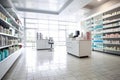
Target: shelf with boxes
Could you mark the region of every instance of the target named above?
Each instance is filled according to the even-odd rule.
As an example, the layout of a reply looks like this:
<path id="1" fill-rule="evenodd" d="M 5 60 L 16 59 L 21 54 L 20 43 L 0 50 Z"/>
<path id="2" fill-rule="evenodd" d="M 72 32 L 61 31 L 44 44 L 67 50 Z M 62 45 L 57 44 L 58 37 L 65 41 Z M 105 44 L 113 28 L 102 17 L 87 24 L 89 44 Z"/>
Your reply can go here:
<path id="1" fill-rule="evenodd" d="M 115 17 L 119 17 L 120 19 L 120 7 L 117 7 L 117 8 L 104 12 L 103 20 L 104 19 L 114 19 Z"/>
<path id="2" fill-rule="evenodd" d="M 94 46 L 93 49 L 95 49 L 97 44 L 98 45 L 100 46 L 103 45 L 103 41 L 102 36 L 101 34 L 97 34 L 99 35 L 94 35 L 93 38 L 92 42 Z M 100 47 L 96 47 L 98 48 Z"/>
<path id="3" fill-rule="evenodd" d="M 0 6 L 0 80 L 2 79 L 2 78 L 9 69 L 20 55 L 21 53 L 22 48 L 22 44 L 18 44 L 23 42 L 21 42 L 22 39 L 23 34 L 24 36 L 22 29 L 21 30 L 21 25 L 19 19 L 17 19 L 12 15 L 10 14 L 12 13 L 8 13 L 10 12 L 6 10 L 6 7 L 5 9 L 1 3 Z M 4 66 L 6 67 L 3 67 Z"/>
<path id="4" fill-rule="evenodd" d="M 1 4 L 0 7 L 1 14 L 4 20 L 11 24 L 17 28 L 20 27 L 18 20 L 17 20 L 12 16 L 10 14 Z"/>
<path id="5" fill-rule="evenodd" d="M 103 38 L 106 39 L 108 39 L 111 38 L 109 39 L 113 38 L 111 39 L 117 38 L 115 39 L 119 38 L 118 39 L 120 38 L 120 33 L 111 33 L 109 34 L 104 34 Z"/>
<path id="6" fill-rule="evenodd" d="M 104 29 L 115 28 L 120 26 L 120 21 L 117 22 L 109 24 L 105 24 L 103 27 Z"/>
<path id="7" fill-rule="evenodd" d="M 94 21 L 93 23 L 93 18 L 91 18 L 87 20 L 86 21 L 84 24 L 84 28 L 85 26 L 88 31 L 92 31 L 94 27 L 94 23 L 93 25 Z"/>
<path id="8" fill-rule="evenodd" d="M 120 53 L 120 46 L 105 46 L 104 49 L 105 53 L 107 51 L 113 51 L 116 52 L 114 51 L 118 52 L 119 51 Z M 118 54 L 120 54 L 119 52 Z"/>
<path id="9" fill-rule="evenodd" d="M 20 49 L 20 48 L 21 47 L 16 44 L 12 45 L 8 45 L 3 47 L 0 47 L 0 62 L 4 61 L 6 58 L 16 51 Z"/>
<path id="10" fill-rule="evenodd" d="M 90 23 L 89 19 L 90 21 L 92 18 L 92 24 L 89 24 L 87 25 L 88 27 L 92 25 L 93 26 L 91 31 L 92 33 L 92 46 L 93 50 L 111 53 L 113 52 L 113 54 L 116 53 L 114 54 L 120 53 L 119 46 L 120 48 L 120 40 L 119 42 L 120 38 L 120 5 L 118 6 L 117 6 L 101 13 L 90 17 L 84 21 L 87 23 L 87 22 Z"/>
<path id="11" fill-rule="evenodd" d="M 115 44 L 118 45 L 116 44 L 120 45 L 120 40 L 104 40 L 104 44 Z"/>
<path id="12" fill-rule="evenodd" d="M 91 18 L 86 21 L 86 26 L 87 28 L 92 27 L 93 27 L 93 18 Z"/>
<path id="13" fill-rule="evenodd" d="M 11 37 L 15 38 L 19 38 L 19 33 L 20 35 L 19 31 L 11 27 L 5 26 L 4 25 L 2 26 L 1 22 L 0 25 L 0 35 Z"/>
<path id="14" fill-rule="evenodd" d="M 103 34 L 102 29 L 103 31 L 103 24 L 102 26 L 103 21 L 101 17 L 102 17 L 101 13 L 100 15 L 98 15 L 94 17 L 93 16 L 94 24 L 93 36 L 93 40 L 94 40 L 92 44 L 94 45 L 93 50 L 103 51 L 103 37 L 102 39 Z"/>
<path id="15" fill-rule="evenodd" d="M 120 33 L 120 27 L 116 28 L 103 30 L 104 35 L 105 34 L 110 33 Z"/>
<path id="16" fill-rule="evenodd" d="M 115 50 L 111 48 L 107 48 L 109 49 L 104 49 L 104 52 L 114 54 L 120 55 L 119 52 L 120 54 L 120 50 Z"/>
<path id="17" fill-rule="evenodd" d="M 0 21 L 5 25 L 10 26 L 19 31 L 20 33 L 20 30 L 24 30 L 21 28 L 21 23 L 19 19 L 16 19 L 12 16 L 10 14 L 1 4 L 0 7 Z"/>
<path id="18" fill-rule="evenodd" d="M 19 29 L 20 25 L 18 24 L 17 23 L 14 19 L 9 13 L 10 12 L 6 12 L 8 11 L 1 5 L 0 6 L 0 50 L 4 48 L 8 48 L 14 45 L 18 45 L 18 43 L 22 43 L 20 41 L 20 36 L 22 36 L 21 33 L 22 33 Z"/>
<path id="19" fill-rule="evenodd" d="M 24 33 L 18 29 L 11 24 L 6 21 L 0 16 L 0 21 L 1 25 L 0 26 L 0 30 L 4 29 L 3 28 L 2 26 L 6 26 L 7 29 L 8 27 L 8 26 L 12 28 L 20 33 Z M 3 14 L 1 13 L 0 13 L 1 16 Z"/>
<path id="20" fill-rule="evenodd" d="M 104 52 L 116 54 L 119 54 L 120 56 L 119 52 L 120 54 L 120 7 L 113 9 L 102 14 L 104 15 L 103 18 L 103 24 L 104 22 L 103 27 L 104 25 L 103 29 L 104 27 L 103 34 L 103 42 L 104 50 L 103 48 Z"/>
<path id="21" fill-rule="evenodd" d="M 10 47 L 15 45 L 19 45 L 17 44 L 10 44 L 12 45 L 8 45 L 0 47 L 0 49 L 2 49 Z"/>

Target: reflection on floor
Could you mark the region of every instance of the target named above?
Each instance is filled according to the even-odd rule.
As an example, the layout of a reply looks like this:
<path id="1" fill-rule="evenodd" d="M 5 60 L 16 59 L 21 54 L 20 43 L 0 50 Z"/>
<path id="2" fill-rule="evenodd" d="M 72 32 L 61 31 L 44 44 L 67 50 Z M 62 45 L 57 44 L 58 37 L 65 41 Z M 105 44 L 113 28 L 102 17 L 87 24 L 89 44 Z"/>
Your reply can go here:
<path id="1" fill-rule="evenodd" d="M 36 49 L 34 49 L 26 48 L 25 52 L 16 63 L 10 70 L 3 79 L 4 80 L 120 80 L 120 57 L 118 56 L 117 56 L 106 54 L 101 53 L 97 52 L 92 52 L 92 53 L 91 57 L 87 58 L 79 58 L 66 54 L 66 50 L 65 47 L 56 47 L 52 52 L 48 50 L 36 51 Z"/>

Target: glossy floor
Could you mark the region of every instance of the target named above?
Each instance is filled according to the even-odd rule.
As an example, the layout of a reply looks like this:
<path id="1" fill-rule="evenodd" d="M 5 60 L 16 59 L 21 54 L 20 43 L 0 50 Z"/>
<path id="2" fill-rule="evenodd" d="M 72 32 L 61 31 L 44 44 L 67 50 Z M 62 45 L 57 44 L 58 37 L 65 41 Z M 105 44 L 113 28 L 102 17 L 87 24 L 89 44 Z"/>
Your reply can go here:
<path id="1" fill-rule="evenodd" d="M 53 50 L 55 51 L 44 50 L 40 51 L 36 51 L 36 49 L 32 48 L 26 48 L 25 52 L 23 54 L 9 71 L 5 76 L 3 79 L 4 80 L 120 80 L 120 56 L 111 55 L 97 52 L 92 52 L 92 53 L 91 57 L 87 58 L 79 58 L 66 54 L 66 52 L 65 47 L 57 47 Z"/>

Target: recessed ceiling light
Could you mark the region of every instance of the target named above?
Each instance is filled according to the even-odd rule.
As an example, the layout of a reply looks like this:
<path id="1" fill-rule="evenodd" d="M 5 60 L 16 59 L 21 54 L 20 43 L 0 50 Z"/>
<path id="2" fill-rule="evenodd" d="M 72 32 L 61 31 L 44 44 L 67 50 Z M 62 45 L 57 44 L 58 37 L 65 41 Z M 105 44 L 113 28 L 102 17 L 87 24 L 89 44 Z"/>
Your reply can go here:
<path id="1" fill-rule="evenodd" d="M 100 2 L 101 1 L 103 0 L 96 0 Z"/>

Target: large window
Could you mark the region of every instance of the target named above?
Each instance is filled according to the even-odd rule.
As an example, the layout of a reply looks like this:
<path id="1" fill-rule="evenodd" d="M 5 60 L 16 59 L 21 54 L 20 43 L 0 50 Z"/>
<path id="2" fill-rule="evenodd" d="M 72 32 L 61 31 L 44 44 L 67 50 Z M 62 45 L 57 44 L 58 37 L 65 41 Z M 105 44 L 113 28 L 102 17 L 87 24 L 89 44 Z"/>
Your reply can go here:
<path id="1" fill-rule="evenodd" d="M 41 32 L 43 34 L 43 38 L 49 37 L 53 37 L 54 41 L 55 41 L 55 45 L 65 45 L 66 40 L 66 36 L 75 29 L 76 25 L 75 27 L 76 22 L 72 22 L 68 21 L 70 22 L 65 21 L 55 20 L 51 20 L 47 19 L 49 20 L 45 19 L 26 19 L 26 35 L 27 39 L 26 37 L 28 43 L 31 42 L 33 43 L 28 45 L 28 46 L 30 45 L 34 45 L 34 44 L 36 40 L 36 32 Z"/>

